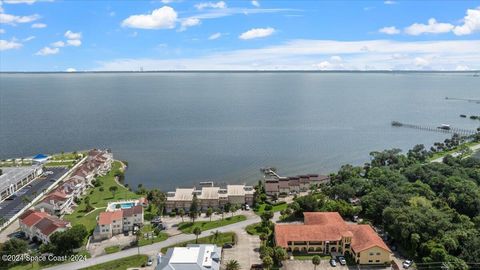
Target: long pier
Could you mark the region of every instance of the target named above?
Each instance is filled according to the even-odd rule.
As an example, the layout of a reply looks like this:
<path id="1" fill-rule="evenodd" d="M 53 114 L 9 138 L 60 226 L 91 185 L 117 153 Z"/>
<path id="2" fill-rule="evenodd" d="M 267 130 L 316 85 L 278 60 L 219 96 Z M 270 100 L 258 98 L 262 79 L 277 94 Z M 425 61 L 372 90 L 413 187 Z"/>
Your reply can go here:
<path id="1" fill-rule="evenodd" d="M 476 99 L 459 98 L 452 97 L 445 97 L 446 100 L 450 100 L 463 101 L 471 102 L 475 103 L 480 104 L 480 100 Z"/>
<path id="2" fill-rule="evenodd" d="M 476 130 L 472 130 L 459 128 L 455 128 L 451 127 L 447 128 L 428 126 L 419 125 L 413 124 L 402 123 L 397 121 L 392 121 L 392 126 L 397 127 L 404 127 L 422 130 L 439 132 L 446 133 L 457 134 L 463 136 L 469 136 L 474 135 L 478 132 Z"/>

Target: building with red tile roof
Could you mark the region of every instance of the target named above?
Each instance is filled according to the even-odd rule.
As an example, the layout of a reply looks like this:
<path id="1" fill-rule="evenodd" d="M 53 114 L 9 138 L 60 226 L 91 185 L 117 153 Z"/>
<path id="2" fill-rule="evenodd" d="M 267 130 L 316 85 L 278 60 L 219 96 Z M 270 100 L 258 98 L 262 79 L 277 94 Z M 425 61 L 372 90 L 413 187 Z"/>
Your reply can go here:
<path id="1" fill-rule="evenodd" d="M 141 226 L 144 221 L 144 215 L 143 217 L 144 210 L 141 205 L 137 205 L 129 208 L 110 211 L 100 213 L 97 221 L 97 225 L 94 231 L 93 236 L 95 240 L 99 240 L 111 238 L 112 236 L 126 232 L 135 230 L 135 228 Z"/>
<path id="2" fill-rule="evenodd" d="M 338 252 L 344 255 L 351 255 L 358 264 L 382 264 L 391 262 L 391 251 L 370 225 L 363 225 L 347 223 L 343 219 L 337 212 L 304 212 L 304 224 L 277 224 L 275 227 L 275 239 L 276 245 L 285 249 L 289 252 L 302 252 L 328 254 L 334 252 Z"/>
<path id="3" fill-rule="evenodd" d="M 52 234 L 58 231 L 63 231 L 71 227 L 69 222 L 64 221 L 56 217 L 52 216 L 45 212 L 32 210 L 28 210 L 27 212 L 22 215 L 19 219 L 20 228 L 26 235 L 28 239 L 33 239 L 35 238 L 44 243 L 48 243 Z"/>

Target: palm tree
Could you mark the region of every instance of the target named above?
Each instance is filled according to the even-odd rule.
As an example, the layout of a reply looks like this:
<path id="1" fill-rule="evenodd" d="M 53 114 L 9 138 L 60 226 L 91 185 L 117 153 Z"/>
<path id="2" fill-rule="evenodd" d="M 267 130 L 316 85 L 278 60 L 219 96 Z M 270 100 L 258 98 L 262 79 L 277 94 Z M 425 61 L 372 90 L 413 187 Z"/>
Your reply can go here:
<path id="1" fill-rule="evenodd" d="M 198 244 L 198 237 L 201 233 L 202 232 L 200 228 L 201 227 L 195 227 L 192 232 L 193 232 L 194 235 L 195 233 L 196 238 L 195 243 Z"/>
<path id="2" fill-rule="evenodd" d="M 319 256 L 317 255 L 316 255 L 312 257 L 312 262 L 314 265 L 314 269 L 316 270 L 316 267 L 320 264 L 320 260 L 321 261 Z"/>
<path id="3" fill-rule="evenodd" d="M 220 235 L 220 233 L 217 229 L 215 232 L 211 232 L 212 234 L 213 242 L 215 243 L 218 239 Z"/>
<path id="4" fill-rule="evenodd" d="M 265 269 L 270 269 L 273 265 L 273 259 L 269 256 L 265 256 L 262 261 L 263 265 Z"/>
<path id="5" fill-rule="evenodd" d="M 182 208 L 180 208 L 178 213 L 182 219 L 182 224 L 184 221 L 185 210 Z"/>
<path id="6" fill-rule="evenodd" d="M 226 264 L 226 268 L 224 269 L 229 270 L 241 270 L 240 265 L 237 260 L 228 260 Z"/>
<path id="7" fill-rule="evenodd" d="M 115 193 L 117 192 L 118 188 L 117 186 L 111 186 L 109 189 L 109 190 L 112 194 L 113 197 L 115 197 Z"/>
<path id="8" fill-rule="evenodd" d="M 259 237 L 262 242 L 262 244 L 268 239 L 268 235 L 265 233 L 261 233 Z"/>
<path id="9" fill-rule="evenodd" d="M 209 207 L 206 212 L 206 216 L 210 218 L 210 222 L 211 222 L 213 211 L 214 210 L 210 207 Z"/>

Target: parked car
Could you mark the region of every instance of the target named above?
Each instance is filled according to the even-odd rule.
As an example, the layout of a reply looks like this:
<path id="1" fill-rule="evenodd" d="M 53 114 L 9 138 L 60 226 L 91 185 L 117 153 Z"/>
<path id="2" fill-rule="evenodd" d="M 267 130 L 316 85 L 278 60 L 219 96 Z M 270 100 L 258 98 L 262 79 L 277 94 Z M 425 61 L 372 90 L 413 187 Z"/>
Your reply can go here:
<path id="1" fill-rule="evenodd" d="M 342 256 L 337 257 L 338 260 L 341 265 L 346 265 L 346 261 L 344 257 Z"/>
<path id="2" fill-rule="evenodd" d="M 51 171 L 46 171 L 45 173 L 46 175 L 50 175 L 54 173 Z"/>
<path id="3" fill-rule="evenodd" d="M 332 267 L 336 267 L 336 260 L 335 259 L 331 259 L 330 262 L 330 263 Z"/>
<path id="4" fill-rule="evenodd" d="M 245 206 L 245 210 L 249 211 L 250 209 L 250 207 L 247 203 Z"/>
<path id="5" fill-rule="evenodd" d="M 224 245 L 223 243 L 223 248 L 226 249 L 233 248 L 233 244 L 231 243 L 225 243 Z"/>
<path id="6" fill-rule="evenodd" d="M 411 260 L 407 260 L 402 263 L 404 269 L 408 269 L 409 268 L 413 265 L 413 261 Z"/>
<path id="7" fill-rule="evenodd" d="M 147 266 L 152 266 L 153 265 L 153 261 L 152 258 L 149 258 L 147 262 Z"/>
<path id="8" fill-rule="evenodd" d="M 250 269 L 253 270 L 260 269 L 264 269 L 262 264 L 252 264 Z"/>

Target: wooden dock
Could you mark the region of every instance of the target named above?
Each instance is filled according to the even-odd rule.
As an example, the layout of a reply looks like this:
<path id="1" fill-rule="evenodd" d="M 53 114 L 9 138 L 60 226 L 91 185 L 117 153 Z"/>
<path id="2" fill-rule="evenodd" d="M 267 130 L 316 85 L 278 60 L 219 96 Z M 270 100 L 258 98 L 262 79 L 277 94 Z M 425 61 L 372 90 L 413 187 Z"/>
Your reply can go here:
<path id="1" fill-rule="evenodd" d="M 478 132 L 475 130 L 464 129 L 458 128 L 454 128 L 452 127 L 448 129 L 438 127 L 428 126 L 424 126 L 420 125 L 403 123 L 396 121 L 392 121 L 392 126 L 397 127 L 404 127 L 422 130 L 438 132 L 444 133 L 457 134 L 463 136 L 469 136 L 474 135 Z"/>
<path id="2" fill-rule="evenodd" d="M 480 100 L 476 99 L 471 99 L 461 98 L 449 97 L 445 97 L 446 100 L 464 101 L 480 104 Z"/>

